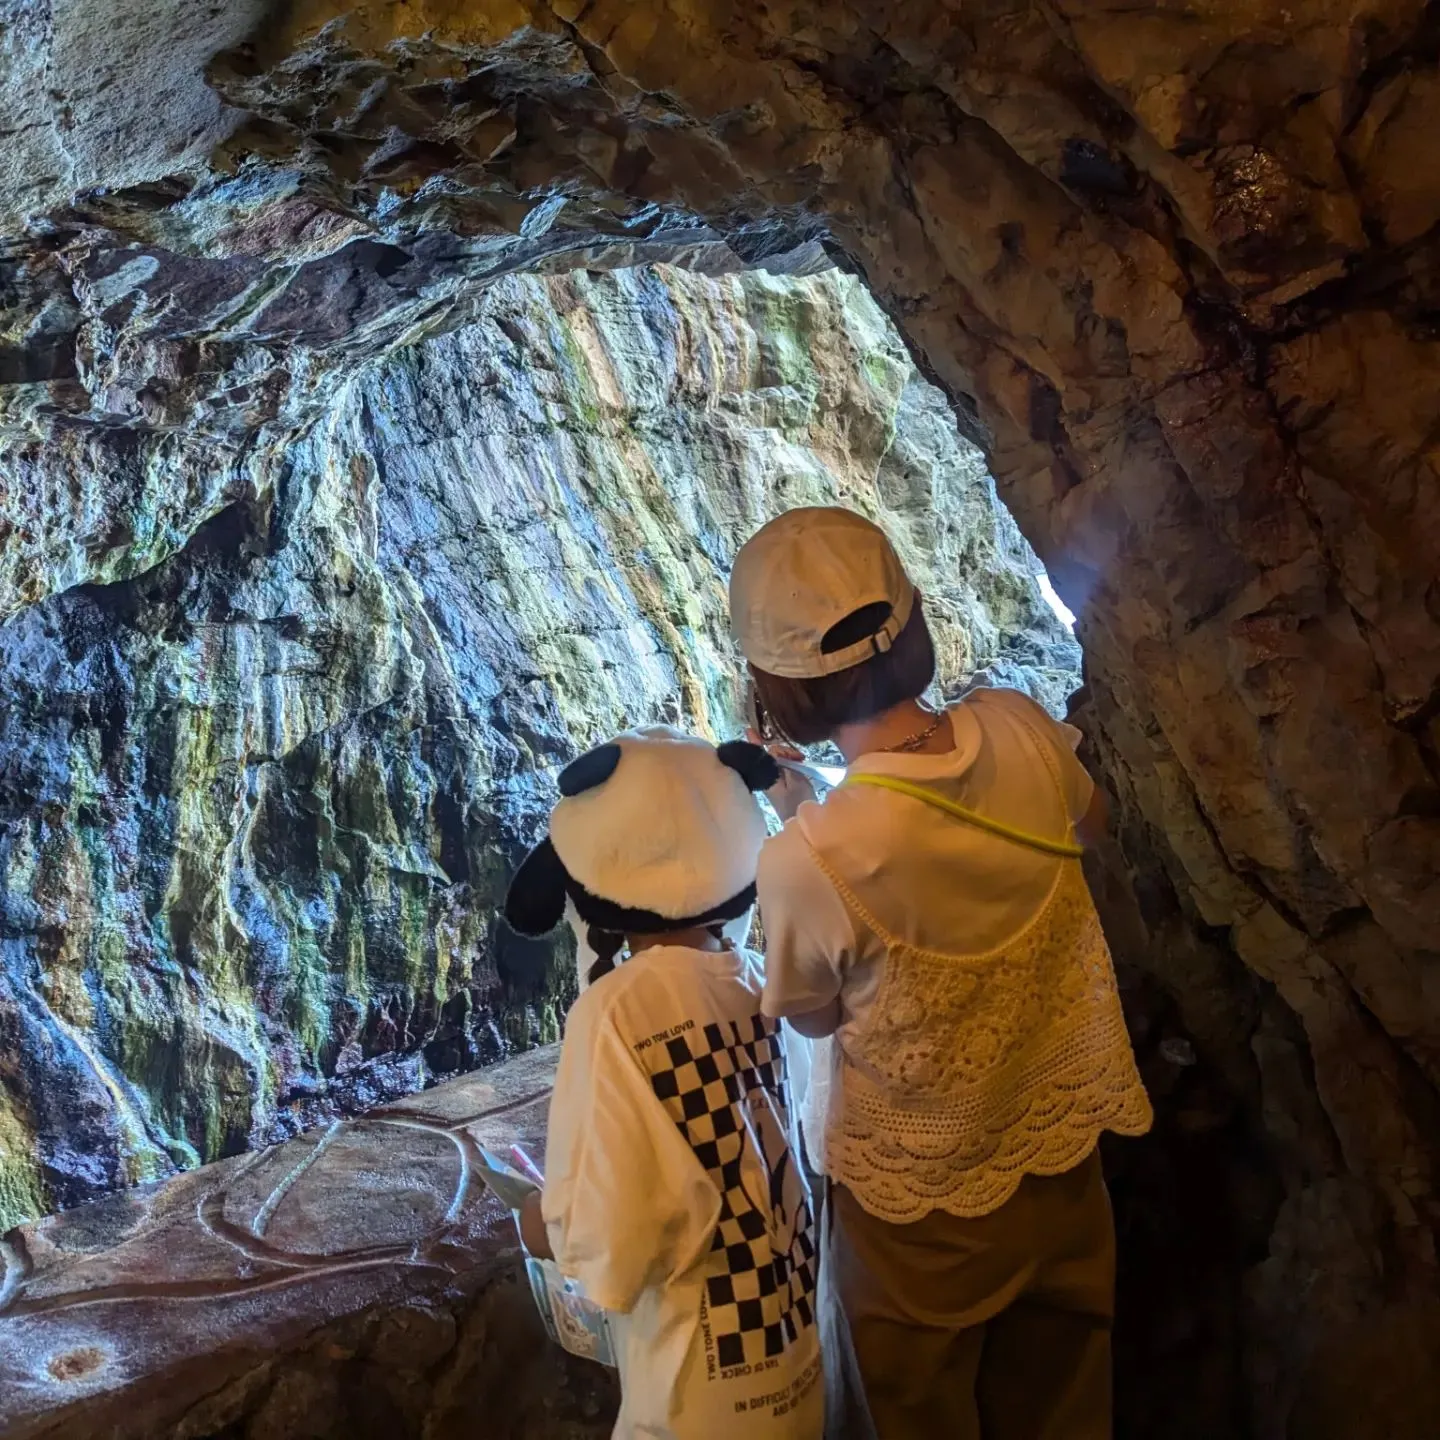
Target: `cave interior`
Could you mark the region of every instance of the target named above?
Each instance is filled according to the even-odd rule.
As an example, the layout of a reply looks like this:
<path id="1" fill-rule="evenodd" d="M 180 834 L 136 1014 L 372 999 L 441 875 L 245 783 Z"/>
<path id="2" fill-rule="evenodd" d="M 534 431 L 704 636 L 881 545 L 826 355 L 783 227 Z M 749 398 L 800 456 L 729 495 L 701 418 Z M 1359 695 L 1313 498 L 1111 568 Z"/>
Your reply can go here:
<path id="1" fill-rule="evenodd" d="M 740 707 L 723 584 L 734 549 L 764 518 L 797 503 L 852 504 L 889 528 L 935 614 L 943 696 L 976 682 L 1019 685 L 1084 732 L 1082 756 L 1111 799 L 1111 835 L 1087 861 L 1158 1122 L 1149 1138 L 1105 1146 L 1120 1243 L 1116 1434 L 1148 1440 L 1406 1440 L 1440 1434 L 1440 149 L 1440 5 L 1414 0 L 1009 0 L 744 4 L 725 0 L 241 0 L 232 4 L 0 0 L 0 1422 L 7 1437 L 463 1436 L 481 1404 L 500 1435 L 608 1434 L 606 1383 L 537 1347 L 493 1213 L 463 1220 L 451 1170 L 469 1132 L 537 1143 L 541 1075 L 574 988 L 572 955 L 503 933 L 494 912 L 511 868 L 544 822 L 559 766 L 608 732 L 657 719 L 731 736 Z M 366 1230 L 350 1197 L 379 1167 L 393 1173 Z M 236 1341 L 234 1284 L 262 1320 Z"/>

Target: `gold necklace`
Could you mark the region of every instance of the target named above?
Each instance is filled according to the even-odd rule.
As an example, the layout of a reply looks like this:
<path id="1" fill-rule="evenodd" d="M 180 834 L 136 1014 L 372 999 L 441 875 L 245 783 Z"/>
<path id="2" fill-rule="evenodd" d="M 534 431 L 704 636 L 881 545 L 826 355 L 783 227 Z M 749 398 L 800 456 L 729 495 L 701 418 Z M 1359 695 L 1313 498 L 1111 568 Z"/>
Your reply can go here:
<path id="1" fill-rule="evenodd" d="M 928 726 L 896 744 L 883 748 L 881 753 L 895 753 L 910 752 L 917 749 L 936 733 L 945 717 L 945 711 L 936 714 Z"/>

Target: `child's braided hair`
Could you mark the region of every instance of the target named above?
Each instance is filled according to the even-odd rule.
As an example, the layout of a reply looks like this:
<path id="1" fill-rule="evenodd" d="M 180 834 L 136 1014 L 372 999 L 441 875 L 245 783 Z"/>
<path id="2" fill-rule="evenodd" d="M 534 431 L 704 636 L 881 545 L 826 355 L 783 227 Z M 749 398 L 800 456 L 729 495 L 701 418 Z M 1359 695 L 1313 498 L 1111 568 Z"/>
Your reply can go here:
<path id="1" fill-rule="evenodd" d="M 587 943 L 597 957 L 587 973 L 586 984 L 592 985 L 615 968 L 616 958 L 626 942 L 623 934 L 605 929 L 591 923 L 587 929 Z M 717 940 L 724 941 L 724 926 L 718 923 L 703 927 Z"/>
<path id="2" fill-rule="evenodd" d="M 587 943 L 597 957 L 587 973 L 587 984 L 591 985 L 614 969 L 616 958 L 624 944 L 624 937 L 621 933 L 603 929 L 597 925 L 589 924 L 587 932 Z"/>

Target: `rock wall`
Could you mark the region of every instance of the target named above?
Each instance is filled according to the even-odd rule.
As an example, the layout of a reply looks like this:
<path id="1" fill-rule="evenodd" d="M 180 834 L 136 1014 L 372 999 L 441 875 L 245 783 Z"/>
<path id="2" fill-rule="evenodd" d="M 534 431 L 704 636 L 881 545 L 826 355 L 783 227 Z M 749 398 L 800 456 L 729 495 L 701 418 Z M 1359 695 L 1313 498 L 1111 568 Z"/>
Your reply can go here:
<path id="1" fill-rule="evenodd" d="M 619 1398 L 614 1371 L 570 1356 L 548 1338 L 532 1297 L 513 1221 L 479 1178 L 475 1149 L 542 1151 L 558 1046 L 540 1048 L 347 1122 L 337 1121 L 278 1146 L 95 1201 L 6 1233 L 0 1241 L 0 1427 L 9 1440 L 473 1440 L 602 1440 L 612 1432 Z"/>
<path id="2" fill-rule="evenodd" d="M 548 806 L 554 769 L 608 732 L 659 718 L 735 734 L 737 662 L 726 629 L 725 579 L 735 547 L 776 509 L 838 499 L 872 513 L 896 533 L 933 605 L 948 688 L 987 665 L 1061 708 L 1078 672 L 1078 649 L 1038 593 L 1035 560 L 997 500 L 981 459 L 860 282 L 833 270 L 805 277 L 644 267 L 503 279 L 474 294 L 469 312 L 364 358 L 232 343 L 223 369 L 165 367 L 126 334 L 157 282 L 172 297 L 174 280 L 131 258 L 75 300 L 97 348 L 63 419 L 30 410 L 9 430 L 0 470 L 10 481 L 0 682 L 0 1226 L 265 1142 L 557 1036 L 567 967 L 544 946 L 500 943 L 492 921 L 509 872 Z M 235 393 L 269 389 L 263 421 Z M 141 415 L 116 395 L 152 397 Z"/>
<path id="3" fill-rule="evenodd" d="M 1435 152 L 1440 12 L 1424 0 L 1209 0 L 1149 6 L 1103 0 L 840 0 L 825 7 L 698 0 L 421 0 L 395 8 L 321 0 L 257 6 L 246 42 L 235 47 L 236 16 L 187 18 L 169 55 L 126 5 L 86 24 L 11 1 L 0 109 L 10 135 L 0 193 L 31 308 L 0 360 L 8 403 L 65 407 L 92 351 L 65 338 L 96 253 L 156 266 L 171 281 L 124 322 L 158 358 L 150 385 L 114 403 L 155 413 L 182 373 L 223 377 L 230 316 L 315 345 L 337 310 L 368 335 L 384 313 L 413 318 L 449 276 L 721 233 L 749 260 L 818 239 L 864 275 L 988 457 L 1003 496 L 1079 620 L 1090 682 L 1077 712 L 1118 803 L 1114 842 L 1098 873 L 1111 934 L 1135 982 L 1137 1032 L 1164 1103 L 1155 1145 L 1125 1152 L 1131 1244 L 1173 1278 L 1164 1316 L 1133 1339 L 1151 1377 L 1130 1433 L 1352 1436 L 1376 1425 L 1380 1393 L 1418 1393 L 1435 1335 L 1440 888 L 1440 513 L 1434 392 L 1440 365 L 1440 185 Z M 118 111 L 108 153 L 103 81 L 112 55 L 143 56 L 174 104 Z M 121 189 L 74 196 L 106 170 Z"/>

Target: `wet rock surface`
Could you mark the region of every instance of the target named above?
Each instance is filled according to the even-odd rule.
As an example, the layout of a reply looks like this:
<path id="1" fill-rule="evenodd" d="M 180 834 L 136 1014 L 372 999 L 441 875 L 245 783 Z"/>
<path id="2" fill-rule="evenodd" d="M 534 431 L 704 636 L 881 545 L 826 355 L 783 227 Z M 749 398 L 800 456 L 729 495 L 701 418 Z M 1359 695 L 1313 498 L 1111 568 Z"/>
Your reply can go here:
<path id="1" fill-rule="evenodd" d="M 571 973 L 566 956 L 495 933 L 494 914 L 507 877 L 547 810 L 556 769 L 580 749 L 623 726 L 669 718 L 722 737 L 738 733 L 737 657 L 727 632 L 725 582 L 732 553 L 761 520 L 789 505 L 843 499 L 894 530 L 931 602 L 948 690 L 982 667 L 1061 709 L 1075 681 L 1079 651 L 1036 588 L 1037 563 L 998 501 L 982 460 L 861 284 L 801 252 L 780 273 L 741 270 L 732 252 L 701 246 L 711 272 L 645 265 L 504 278 L 472 293 L 462 323 L 385 312 L 385 339 L 324 314 L 335 342 L 227 342 L 232 372 L 251 375 L 271 418 L 261 421 L 201 363 L 147 348 L 157 296 L 174 312 L 187 293 L 176 275 L 105 261 L 118 315 L 106 362 L 131 396 L 170 387 L 161 418 L 97 416 L 108 392 L 87 376 L 84 415 L 35 416 L 0 437 L 16 483 L 2 574 L 10 580 L 0 662 L 0 1226 L 283 1137 L 558 1036 Z"/>
<path id="2" fill-rule="evenodd" d="M 22 316 L 0 347 L 0 406 L 31 434 L 71 414 L 137 416 L 189 415 L 196 375 L 246 436 L 274 412 L 271 398 L 344 357 L 333 300 L 371 336 L 425 308 L 424 276 L 544 264 L 551 251 L 600 257 L 721 234 L 749 261 L 817 239 L 862 273 L 985 452 L 1003 497 L 1079 620 L 1089 682 L 1076 714 L 1116 801 L 1115 837 L 1095 875 L 1163 1112 L 1154 1147 L 1115 1182 L 1138 1287 L 1158 1308 L 1132 1331 L 1129 1433 L 1283 1435 L 1289 1422 L 1357 1434 L 1377 1413 L 1335 1366 L 1353 1335 L 1406 1332 L 1437 1288 L 1437 836 L 1440 832 L 1440 543 L 1435 424 L 1440 194 L 1433 141 L 1439 28 L 1433 3 L 1136 5 L 1080 0 L 743 7 L 716 0 L 488 0 L 382 8 L 303 0 L 259 13 L 242 43 L 219 18 L 189 25 L 173 59 L 147 52 L 175 96 L 209 88 L 203 159 L 170 106 L 122 124 L 112 192 L 71 195 L 92 171 L 43 158 L 105 154 L 106 121 L 67 28 L 11 3 L 0 108 L 17 136 L 4 177 L 6 314 Z M 282 362 L 231 371 L 232 316 L 264 316 Z M 230 472 L 211 466 L 192 491 L 201 510 L 245 489 L 243 441 Z M 1423 1346 L 1395 1347 L 1385 1393 L 1424 1394 Z M 88 388 L 120 333 L 147 379 Z M 144 291 L 99 327 L 79 315 L 133 259 L 121 292 Z M 1144 1277 L 1186 1273 L 1198 1230 L 1212 1280 L 1154 1295 Z M 79 583 L 62 526 L 40 543 L 65 585 Z M 102 24 L 138 52 L 148 34 L 125 9 Z M 88 454 L 143 491 L 122 449 L 101 448 Z M 78 76 L 68 109 L 47 91 L 46 75 Z M 101 530 L 86 552 L 124 554 Z"/>
<path id="3" fill-rule="evenodd" d="M 103 1200 L 9 1233 L 0 1249 L 0 1428 L 9 1440 L 181 1437 L 195 1440 L 281 1440 L 411 1436 L 442 1440 L 475 1435 L 482 1407 L 486 1435 L 582 1440 L 609 1435 L 616 1399 L 611 1371 L 570 1358 L 546 1339 L 527 1286 L 511 1219 L 470 1168 L 475 1146 L 521 1144 L 543 1155 L 545 1116 L 556 1053 L 552 1046 L 349 1122 L 338 1122 L 281 1146 Z M 484 1396 L 504 1392 L 505 1415 L 492 1414 Z"/>

